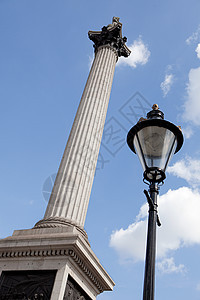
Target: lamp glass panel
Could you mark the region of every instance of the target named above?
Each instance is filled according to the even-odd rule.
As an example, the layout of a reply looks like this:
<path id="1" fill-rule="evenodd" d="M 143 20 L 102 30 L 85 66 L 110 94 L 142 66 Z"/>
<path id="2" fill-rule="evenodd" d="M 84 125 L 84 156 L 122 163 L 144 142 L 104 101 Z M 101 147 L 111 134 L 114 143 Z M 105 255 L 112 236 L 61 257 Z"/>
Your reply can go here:
<path id="1" fill-rule="evenodd" d="M 176 137 L 172 131 L 163 127 L 153 126 L 149 126 L 140 130 L 135 136 L 133 142 L 134 146 L 139 157 L 141 163 L 144 170 L 146 170 L 146 167 L 156 167 L 162 169 L 164 172 L 171 158 L 175 151 L 177 145 L 177 141 Z"/>

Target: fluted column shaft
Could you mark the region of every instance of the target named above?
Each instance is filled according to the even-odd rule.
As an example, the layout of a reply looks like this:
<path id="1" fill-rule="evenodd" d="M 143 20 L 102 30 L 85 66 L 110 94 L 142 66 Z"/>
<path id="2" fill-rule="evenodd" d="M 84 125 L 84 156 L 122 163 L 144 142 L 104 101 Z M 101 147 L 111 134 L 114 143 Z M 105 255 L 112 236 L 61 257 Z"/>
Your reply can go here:
<path id="1" fill-rule="evenodd" d="M 114 74 L 115 66 L 118 56 L 116 50 L 112 47 L 108 45 L 103 45 L 96 50 L 95 57 L 76 115 L 71 131 L 62 159 L 49 202 L 42 223 L 57 221 L 63 223 L 68 222 L 77 226 L 83 228 L 86 216 L 90 195 L 94 177 L 100 146 L 106 115 L 111 89 Z"/>

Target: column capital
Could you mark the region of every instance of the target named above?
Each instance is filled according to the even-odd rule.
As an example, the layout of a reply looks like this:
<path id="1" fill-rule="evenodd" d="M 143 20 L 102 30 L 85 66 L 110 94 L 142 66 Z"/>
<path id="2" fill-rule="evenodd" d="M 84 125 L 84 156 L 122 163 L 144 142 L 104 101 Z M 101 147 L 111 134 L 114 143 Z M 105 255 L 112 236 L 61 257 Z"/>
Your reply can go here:
<path id="1" fill-rule="evenodd" d="M 94 45 L 95 51 L 101 46 L 105 45 L 109 45 L 115 49 L 116 50 L 119 57 L 122 56 L 127 57 L 129 56 L 131 52 L 129 48 L 126 45 L 127 38 L 126 37 L 122 37 L 122 23 L 119 22 L 119 18 L 117 17 L 113 17 L 112 22 L 113 23 L 103 27 L 101 31 L 89 31 L 88 33 L 89 39 L 93 41 Z"/>

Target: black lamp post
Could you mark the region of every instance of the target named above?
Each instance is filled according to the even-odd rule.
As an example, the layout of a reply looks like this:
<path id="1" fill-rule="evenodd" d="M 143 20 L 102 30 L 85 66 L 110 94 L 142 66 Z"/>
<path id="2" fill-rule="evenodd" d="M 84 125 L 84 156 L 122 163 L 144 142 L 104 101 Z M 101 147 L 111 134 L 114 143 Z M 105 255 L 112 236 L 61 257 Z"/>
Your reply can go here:
<path id="1" fill-rule="evenodd" d="M 154 104 L 151 111 L 147 114 L 147 119 L 141 118 L 137 124 L 133 127 L 132 127 L 127 136 L 127 143 L 131 150 L 138 155 L 144 171 L 144 182 L 149 184 L 149 193 L 145 190 L 144 192 L 147 198 L 149 206 L 148 232 L 147 237 L 145 272 L 144 281 L 143 300 L 154 300 L 155 265 L 156 243 L 156 222 L 159 227 L 161 224 L 158 217 L 157 208 L 157 197 L 159 190 L 159 184 L 163 182 L 166 177 L 165 172 L 170 160 L 175 153 L 179 151 L 183 143 L 183 136 L 180 128 L 165 120 L 163 112 L 158 109 L 158 105 Z"/>

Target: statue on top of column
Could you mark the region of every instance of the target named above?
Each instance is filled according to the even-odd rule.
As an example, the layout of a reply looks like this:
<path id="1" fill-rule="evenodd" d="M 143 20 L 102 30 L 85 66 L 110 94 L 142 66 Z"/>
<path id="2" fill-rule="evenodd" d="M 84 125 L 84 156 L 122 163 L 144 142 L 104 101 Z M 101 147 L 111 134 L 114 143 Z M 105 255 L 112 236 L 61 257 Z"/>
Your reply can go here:
<path id="1" fill-rule="evenodd" d="M 109 45 L 114 48 L 117 52 L 119 57 L 122 56 L 127 57 L 129 56 L 131 52 L 125 44 L 127 40 L 127 38 L 126 37 L 122 37 L 122 23 L 119 22 L 119 18 L 117 17 L 113 17 L 112 22 L 113 23 L 103 27 L 101 31 L 89 31 L 88 33 L 89 39 L 91 39 L 94 43 L 95 52 L 100 46 L 107 45 Z"/>

